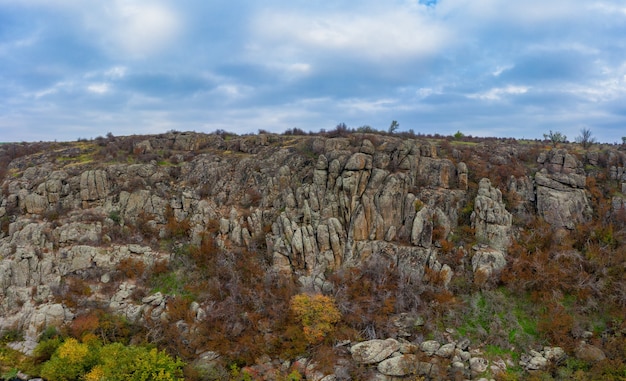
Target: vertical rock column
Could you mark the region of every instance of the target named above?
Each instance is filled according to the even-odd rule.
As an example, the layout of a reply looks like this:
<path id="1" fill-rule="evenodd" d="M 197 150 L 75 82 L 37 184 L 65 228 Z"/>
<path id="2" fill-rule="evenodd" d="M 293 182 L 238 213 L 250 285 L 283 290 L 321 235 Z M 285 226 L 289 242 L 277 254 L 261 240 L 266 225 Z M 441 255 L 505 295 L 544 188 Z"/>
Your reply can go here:
<path id="1" fill-rule="evenodd" d="M 512 225 L 512 215 L 506 209 L 502 199 L 501 191 L 496 188 L 492 187 L 489 179 L 483 178 L 480 182 L 477 196 L 475 200 L 474 207 L 471 217 L 472 226 L 476 229 L 476 236 L 480 242 L 483 242 L 495 249 L 505 252 L 510 242 L 509 232 Z"/>
<path id="2" fill-rule="evenodd" d="M 475 233 L 478 240 L 484 244 L 475 247 L 475 252 L 472 257 L 472 266 L 474 271 L 480 282 L 483 282 L 495 272 L 500 270 L 506 266 L 506 260 L 504 255 L 510 242 L 510 231 L 512 224 L 512 215 L 505 208 L 500 190 L 493 187 L 488 179 L 484 178 L 479 182 L 479 188 L 474 204 L 474 210 L 471 216 L 471 222 L 476 231 Z"/>

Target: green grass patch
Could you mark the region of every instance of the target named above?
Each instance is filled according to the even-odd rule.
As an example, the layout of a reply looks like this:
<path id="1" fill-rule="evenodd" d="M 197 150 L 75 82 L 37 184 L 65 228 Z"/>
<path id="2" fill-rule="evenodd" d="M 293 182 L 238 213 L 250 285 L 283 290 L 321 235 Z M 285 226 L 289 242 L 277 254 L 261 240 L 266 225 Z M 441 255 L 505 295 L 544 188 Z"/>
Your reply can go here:
<path id="1" fill-rule="evenodd" d="M 518 307 L 513 311 L 521 328 L 523 333 L 534 337 L 538 337 L 537 321 L 536 319 L 528 315 L 525 311 Z"/>
<path id="2" fill-rule="evenodd" d="M 535 307 L 527 298 L 510 294 L 506 289 L 489 290 L 465 296 L 463 310 L 458 314 L 456 321 L 448 321 L 447 324 L 455 326 L 459 336 L 468 338 L 473 342 L 485 342 L 498 346 L 491 349 L 495 352 L 497 348 L 503 348 L 502 350 L 525 348 L 529 348 L 538 343 L 539 335 Z M 511 357 L 515 356 L 510 352 Z"/>
<path id="3" fill-rule="evenodd" d="M 172 271 L 167 273 L 161 274 L 153 277 L 150 281 L 152 287 L 151 292 L 152 293 L 160 292 L 165 295 L 176 296 L 180 296 L 186 299 L 193 300 L 195 299 L 195 295 L 184 286 L 188 283 L 186 277 L 179 271 Z"/>

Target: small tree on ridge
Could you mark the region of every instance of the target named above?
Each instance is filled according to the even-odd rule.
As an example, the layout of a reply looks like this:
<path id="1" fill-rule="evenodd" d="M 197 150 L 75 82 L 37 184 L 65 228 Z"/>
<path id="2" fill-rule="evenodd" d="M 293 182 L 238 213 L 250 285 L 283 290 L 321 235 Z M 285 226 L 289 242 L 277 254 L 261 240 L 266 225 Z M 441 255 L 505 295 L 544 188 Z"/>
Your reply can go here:
<path id="1" fill-rule="evenodd" d="M 590 147 L 590 146 L 596 142 L 595 138 L 592 137 L 592 134 L 590 129 L 584 128 L 582 129 L 581 130 L 581 134 L 576 138 L 576 142 L 582 145 L 585 149 Z"/>
<path id="2" fill-rule="evenodd" d="M 564 143 L 567 142 L 567 137 L 563 134 L 562 133 L 557 131 L 553 132 L 551 129 L 548 134 L 543 134 L 544 138 L 545 139 L 550 141 L 554 148 L 555 147 L 560 143 Z"/>

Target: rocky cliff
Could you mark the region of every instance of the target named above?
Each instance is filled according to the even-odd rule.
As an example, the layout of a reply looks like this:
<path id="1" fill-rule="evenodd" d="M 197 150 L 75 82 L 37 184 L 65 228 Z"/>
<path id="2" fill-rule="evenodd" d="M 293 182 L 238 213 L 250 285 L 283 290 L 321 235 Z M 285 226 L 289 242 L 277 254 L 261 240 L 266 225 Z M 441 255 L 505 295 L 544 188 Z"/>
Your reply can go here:
<path id="1" fill-rule="evenodd" d="M 142 325 L 148 319 L 168 321 L 168 301 L 174 296 L 151 288 L 125 273 L 124 266 L 151 268 L 173 260 L 182 245 L 200 246 L 209 234 L 220 250 L 243 250 L 264 260 L 271 272 L 296 279 L 299 290 L 328 293 L 337 292 L 331 275 L 376 260 L 379 265 L 401 269 L 407 276 L 427 282 L 440 278 L 442 290 L 448 289 L 453 278 L 477 276 L 481 284 L 497 277 L 508 264 L 508 248 L 530 225 L 525 224 L 532 218 L 541 218 L 553 230 L 567 236 L 602 212 L 606 219 L 623 212 L 626 154 L 613 146 L 594 153 L 582 153 L 577 149 L 552 149 L 541 144 L 452 144 L 447 140 L 404 138 L 374 134 L 352 134 L 344 137 L 259 135 L 243 136 L 170 132 L 162 135 L 111 138 L 87 142 L 43 144 L 34 152 L 18 157 L 1 145 L 2 155 L 11 158 L 5 168 L 0 199 L 0 330 L 19 329 L 33 343 L 46 327 L 69 325 L 77 315 L 94 306 L 103 307 Z M 597 183 L 604 181 L 618 186 L 607 206 L 599 199 Z M 191 304 L 195 321 L 201 321 L 212 305 L 199 301 Z M 460 257 L 451 262 L 450 253 Z"/>

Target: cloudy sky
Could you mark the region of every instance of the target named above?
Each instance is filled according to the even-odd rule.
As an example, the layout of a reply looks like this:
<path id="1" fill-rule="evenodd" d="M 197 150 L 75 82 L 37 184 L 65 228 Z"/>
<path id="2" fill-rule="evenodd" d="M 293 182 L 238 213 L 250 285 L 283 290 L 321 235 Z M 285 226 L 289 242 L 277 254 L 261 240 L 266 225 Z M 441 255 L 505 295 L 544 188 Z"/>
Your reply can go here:
<path id="1" fill-rule="evenodd" d="M 255 133 L 260 129 L 277 132 L 296 127 L 307 131 L 332 130 L 340 121 L 354 128 L 365 125 L 384 130 L 396 119 L 402 131 L 412 129 L 417 133 L 452 135 L 458 130 L 467 135 L 527 138 L 540 138 L 549 130 L 563 132 L 571 141 L 586 127 L 598 140 L 613 143 L 626 136 L 626 4 L 621 0 L 446 0 L 328 1 L 306 0 L 277 1 L 213 0 L 0 0 L 0 141 L 74 140 L 112 133 L 116 135 L 158 133 L 170 130 L 209 132 L 221 129 L 238 133 Z"/>

